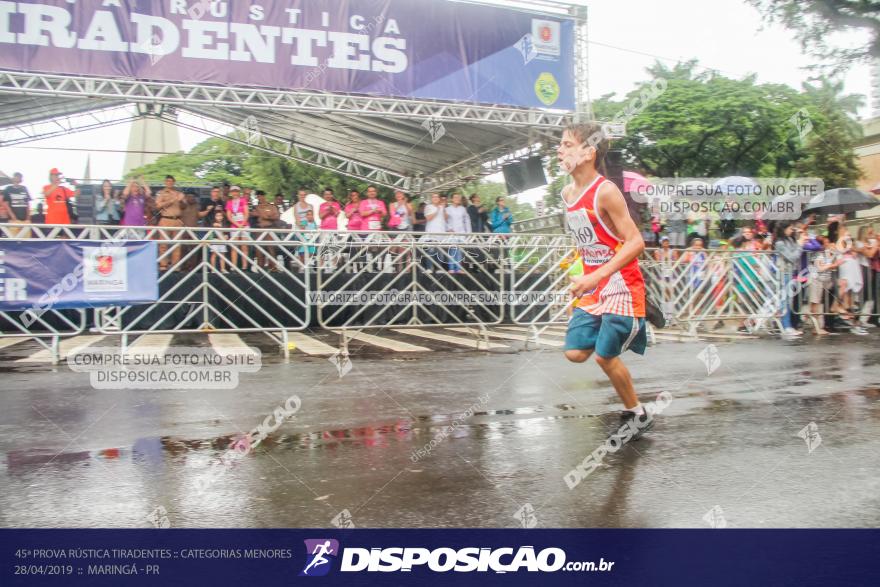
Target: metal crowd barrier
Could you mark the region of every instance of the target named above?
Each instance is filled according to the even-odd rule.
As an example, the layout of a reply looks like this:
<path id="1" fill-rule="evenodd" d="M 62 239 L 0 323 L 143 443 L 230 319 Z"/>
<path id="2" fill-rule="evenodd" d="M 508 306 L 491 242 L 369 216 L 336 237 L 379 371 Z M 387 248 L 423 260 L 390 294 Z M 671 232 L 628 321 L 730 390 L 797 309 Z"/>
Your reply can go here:
<path id="1" fill-rule="evenodd" d="M 30 338 L 49 351 L 52 363 L 57 363 L 60 353 L 60 343 L 66 338 L 71 338 L 82 334 L 88 327 L 88 311 L 83 309 L 71 309 L 57 310 L 39 305 L 26 311 L 0 311 L 0 338 Z M 0 224 L 0 239 L 61 238 L 73 238 L 73 227 L 20 224 L 5 224 Z"/>
<path id="2" fill-rule="evenodd" d="M 688 249 L 680 250 L 647 249 L 640 264 L 645 277 L 648 295 L 661 309 L 671 323 L 693 332 L 702 324 L 730 320 L 740 321 L 750 330 L 770 329 L 774 326 L 779 327 L 783 301 L 783 276 L 776 253 L 760 251 Z"/>
<path id="3" fill-rule="evenodd" d="M 160 300 L 152 304 L 95 310 L 96 329 L 102 334 L 120 334 L 125 347 L 131 336 L 153 333 L 179 334 L 210 331 L 244 333 L 261 331 L 274 339 L 286 355 L 288 333 L 316 326 L 340 332 L 344 348 L 348 332 L 367 329 L 462 326 L 488 341 L 487 326 L 505 323 L 528 327 L 536 336 L 549 325 L 566 323 L 569 312 L 567 263 L 574 249 L 569 235 L 493 234 L 356 233 L 279 229 L 219 230 L 195 228 L 30 225 L 28 238 L 102 241 L 155 239 L 160 249 Z M 666 257 L 649 248 L 640 261 L 650 297 L 666 314 L 672 326 L 691 331 L 710 321 L 739 320 L 753 330 L 778 327 L 783 308 L 784 271 L 773 253 L 718 250 L 685 250 Z M 80 334 L 88 322 L 84 311 L 60 311 L 55 327 L 41 322 L 29 330 L 13 312 L 0 315 L 7 322 L 0 336 L 62 337 Z M 0 224 L 0 237 L 17 239 L 20 233 Z"/>
<path id="4" fill-rule="evenodd" d="M 831 267 L 835 262 L 843 259 L 841 252 L 835 251 L 829 254 L 819 251 L 806 253 L 799 269 L 801 276 L 800 287 L 793 288 L 793 294 L 788 299 L 791 312 L 799 316 L 802 325 L 809 326 L 818 331 L 827 327 L 839 327 L 847 328 L 865 324 L 880 318 L 880 272 L 873 268 L 869 260 L 862 261 L 863 257 L 856 254 L 851 255 L 849 261 L 857 265 L 856 275 L 842 267 Z"/>
<path id="5" fill-rule="evenodd" d="M 118 308 L 101 312 L 100 332 L 107 334 L 114 333 L 123 335 L 123 348 L 131 335 L 154 334 L 175 334 L 214 331 L 243 333 L 262 332 L 276 341 L 284 354 L 288 355 L 288 332 L 306 329 L 309 325 L 311 308 L 307 301 L 312 277 L 306 269 L 305 255 L 301 253 L 306 246 L 290 231 L 272 230 L 196 229 L 190 228 L 149 227 L 141 232 L 138 228 L 138 238 L 158 241 L 160 273 L 159 277 L 160 297 L 156 304 Z M 129 238 L 132 230 L 101 227 L 101 240 Z"/>
<path id="6" fill-rule="evenodd" d="M 350 331 L 390 328 L 427 328 L 453 325 L 475 329 L 474 333 L 488 344 L 487 325 L 500 324 L 504 319 L 504 302 L 500 299 L 505 289 L 502 272 L 504 250 L 497 237 L 474 235 L 374 232 L 370 233 L 323 233 L 318 235 L 313 260 L 319 267 L 314 301 L 318 326 L 340 332 L 342 353 L 346 352 Z"/>

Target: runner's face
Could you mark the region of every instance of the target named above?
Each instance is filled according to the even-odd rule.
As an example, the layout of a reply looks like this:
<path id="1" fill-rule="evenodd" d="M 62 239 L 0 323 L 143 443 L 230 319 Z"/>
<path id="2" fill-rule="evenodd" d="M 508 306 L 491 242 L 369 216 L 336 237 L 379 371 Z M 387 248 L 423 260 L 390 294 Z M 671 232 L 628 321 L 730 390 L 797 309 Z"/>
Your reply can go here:
<path id="1" fill-rule="evenodd" d="M 375 199 L 377 196 L 377 191 L 373 188 L 369 188 L 367 191 L 367 197 L 371 199 Z"/>
<path id="2" fill-rule="evenodd" d="M 565 131 L 557 151 L 557 155 L 561 169 L 565 174 L 570 174 L 579 166 L 590 159 L 590 154 L 593 149 L 577 139 L 571 132 Z"/>

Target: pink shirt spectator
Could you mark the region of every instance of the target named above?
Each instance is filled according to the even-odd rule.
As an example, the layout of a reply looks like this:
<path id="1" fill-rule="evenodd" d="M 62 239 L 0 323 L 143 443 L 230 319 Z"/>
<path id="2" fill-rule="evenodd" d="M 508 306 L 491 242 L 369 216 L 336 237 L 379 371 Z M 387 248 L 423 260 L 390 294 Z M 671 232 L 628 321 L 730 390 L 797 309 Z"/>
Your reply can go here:
<path id="1" fill-rule="evenodd" d="M 387 208 L 385 203 L 377 198 L 373 199 L 366 198 L 360 202 L 359 211 L 363 221 L 361 230 L 378 231 L 382 229 L 382 217 L 387 215 Z"/>
<path id="2" fill-rule="evenodd" d="M 362 230 L 362 219 L 358 211 L 358 204 L 350 203 L 346 205 L 344 210 L 346 214 L 353 213 L 349 219 L 347 227 L 349 231 L 358 231 Z"/>
<path id="3" fill-rule="evenodd" d="M 338 226 L 338 222 L 337 218 L 341 210 L 341 207 L 339 203 L 335 201 L 325 202 L 320 205 L 319 211 L 319 215 L 322 219 L 320 228 L 323 230 L 337 230 Z M 330 207 L 332 210 L 328 216 L 323 216 Z"/>
<path id="4" fill-rule="evenodd" d="M 248 205 L 244 198 L 239 198 L 228 201 L 226 205 L 226 211 L 230 214 L 233 227 L 238 228 L 243 228 L 249 226 L 248 220 L 249 216 Z"/>

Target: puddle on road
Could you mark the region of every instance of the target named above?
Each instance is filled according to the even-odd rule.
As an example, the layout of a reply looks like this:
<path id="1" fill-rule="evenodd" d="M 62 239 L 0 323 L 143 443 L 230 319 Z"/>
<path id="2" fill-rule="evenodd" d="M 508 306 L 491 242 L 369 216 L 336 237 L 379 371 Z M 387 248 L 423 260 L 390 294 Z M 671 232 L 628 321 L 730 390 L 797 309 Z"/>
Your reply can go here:
<path id="1" fill-rule="evenodd" d="M 364 426 L 297 433 L 276 433 L 263 440 L 260 451 L 285 449 L 304 450 L 335 449 L 344 444 L 373 448 L 387 448 L 392 442 L 421 444 L 441 434 L 454 438 L 472 438 L 501 437 L 508 434 L 521 434 L 531 426 L 539 426 L 550 421 L 574 419 L 600 418 L 609 414 L 591 414 L 574 405 L 560 404 L 552 406 L 538 406 L 475 412 L 470 419 L 462 414 L 424 416 Z M 220 456 L 242 438 L 241 434 L 227 434 L 211 438 L 187 439 L 169 436 L 140 438 L 131 446 L 59 453 L 48 449 L 29 449 L 10 451 L 6 454 L 7 473 L 24 474 L 50 466 L 87 465 L 91 462 L 111 463 L 115 461 L 145 462 L 156 464 L 183 459 L 192 454 L 200 454 L 208 458 Z M 871 386 L 851 391 L 843 391 L 816 397 L 793 395 L 775 398 L 781 403 L 814 404 L 828 404 L 836 413 L 856 395 L 869 399 L 880 399 L 880 387 Z M 737 410 L 747 403 L 734 398 L 720 398 L 710 402 L 710 410 L 724 409 Z M 516 416 L 506 420 L 492 420 L 497 416 Z M 691 397 L 705 397 L 704 392 L 694 392 Z"/>

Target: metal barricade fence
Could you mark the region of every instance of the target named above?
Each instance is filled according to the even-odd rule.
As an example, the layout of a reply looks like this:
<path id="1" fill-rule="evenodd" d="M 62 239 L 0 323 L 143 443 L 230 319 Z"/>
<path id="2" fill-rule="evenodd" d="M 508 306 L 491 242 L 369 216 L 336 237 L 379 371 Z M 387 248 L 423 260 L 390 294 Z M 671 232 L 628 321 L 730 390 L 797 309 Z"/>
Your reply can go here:
<path id="1" fill-rule="evenodd" d="M 39 302 L 32 308 L 22 311 L 0 311 L 0 338 L 27 338 L 35 341 L 49 352 L 53 364 L 59 360 L 61 340 L 82 334 L 88 326 L 88 311 L 84 309 L 53 309 L 52 304 L 52 296 L 48 296 L 45 303 Z M 50 226 L 10 223 L 0 224 L 0 238 L 5 242 L 36 238 L 74 238 L 83 231 L 82 227 Z M 61 282 L 58 287 L 62 288 L 67 285 Z"/>
<path id="2" fill-rule="evenodd" d="M 176 334 L 208 331 L 261 332 L 273 338 L 287 355 L 287 332 L 306 329 L 309 325 L 311 308 L 307 302 L 311 276 L 307 268 L 310 247 L 306 236 L 289 230 L 263 229 L 215 229 L 152 227 L 141 229 L 101 227 L 103 241 L 133 238 L 158 241 L 160 297 L 155 304 L 123 307 L 101 311 L 100 332 L 122 334 L 125 347 L 128 336 L 152 333 Z"/>
<path id="3" fill-rule="evenodd" d="M 507 241 L 511 262 L 511 281 L 510 312 L 513 323 L 532 327 L 534 333 L 536 327 L 559 323 L 564 323 L 568 318 L 570 304 L 568 264 L 574 251 L 572 239 L 567 235 L 514 235 Z"/>
<path id="4" fill-rule="evenodd" d="M 476 235 L 374 232 L 323 234 L 319 236 L 316 256 L 323 269 L 317 272 L 317 288 L 313 295 L 320 326 L 331 329 L 364 329 L 394 327 L 423 327 L 450 325 L 484 327 L 504 320 L 503 248 L 496 238 Z"/>
<path id="5" fill-rule="evenodd" d="M 780 325 L 783 303 L 783 274 L 776 253 L 762 251 L 688 249 L 648 249 L 639 262 L 646 282 L 648 297 L 659 306 L 671 324 L 693 331 L 702 323 L 739 319 L 750 331 Z"/>
<path id="6" fill-rule="evenodd" d="M 151 333 L 177 334 L 210 331 L 267 333 L 287 352 L 287 333 L 315 326 L 342 331 L 362 329 L 459 326 L 472 328 L 485 338 L 487 326 L 506 323 L 538 328 L 566 322 L 570 309 L 568 263 L 575 248 L 569 235 L 493 234 L 358 233 L 277 229 L 217 229 L 153 227 L 51 226 L 30 225 L 29 238 L 101 241 L 156 240 L 159 247 L 160 297 L 157 303 L 96 310 L 96 325 L 102 334 L 121 334 L 124 347 L 130 336 Z M 750 320 L 755 328 L 778 325 L 782 309 L 783 274 L 773 253 L 718 250 L 685 250 L 670 254 L 647 249 L 640 262 L 650 298 L 665 311 L 673 326 L 692 330 L 700 323 L 729 319 Z M 48 337 L 80 334 L 86 326 L 86 315 L 62 313 L 58 318 L 67 330 L 48 330 Z M 17 333 L 4 331 L 0 335 L 37 336 L 36 331 L 20 327 Z M 11 237 L 6 227 L 0 224 L 0 235 Z"/>
<path id="7" fill-rule="evenodd" d="M 800 269 L 803 285 L 789 301 L 791 313 L 798 315 L 802 324 L 819 332 L 827 328 L 849 328 L 871 324 L 875 325 L 880 317 L 880 275 L 877 263 L 854 252 L 844 254 L 835 248 L 822 251 L 813 251 L 804 253 Z"/>

